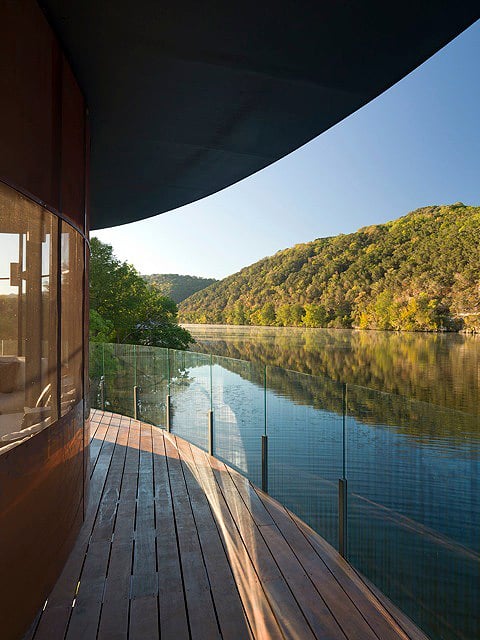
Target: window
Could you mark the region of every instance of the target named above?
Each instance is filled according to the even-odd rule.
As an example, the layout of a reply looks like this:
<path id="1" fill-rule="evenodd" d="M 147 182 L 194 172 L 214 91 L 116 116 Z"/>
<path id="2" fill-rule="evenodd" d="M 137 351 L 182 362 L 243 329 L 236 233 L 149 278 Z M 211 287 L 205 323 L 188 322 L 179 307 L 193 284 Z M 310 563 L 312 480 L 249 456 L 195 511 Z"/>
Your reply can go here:
<path id="1" fill-rule="evenodd" d="M 51 213 L 0 182 L 0 453 L 49 425 L 67 412 L 82 398 L 83 332 L 82 311 L 84 258 L 84 240 L 78 232 Z"/>
<path id="2" fill-rule="evenodd" d="M 83 287 L 84 255 L 83 239 L 68 223 L 62 222 L 61 227 L 61 358 L 62 365 L 61 388 L 61 415 L 63 415 L 82 398 L 83 339 L 83 315 L 82 311 Z"/>

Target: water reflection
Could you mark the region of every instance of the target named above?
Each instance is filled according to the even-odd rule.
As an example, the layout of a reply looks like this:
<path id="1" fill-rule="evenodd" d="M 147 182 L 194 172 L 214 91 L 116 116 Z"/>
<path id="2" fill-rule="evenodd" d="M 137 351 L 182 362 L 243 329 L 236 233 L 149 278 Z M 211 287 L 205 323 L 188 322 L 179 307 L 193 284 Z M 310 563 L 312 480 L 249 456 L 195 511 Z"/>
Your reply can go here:
<path id="1" fill-rule="evenodd" d="M 200 351 L 267 364 L 315 375 L 323 375 L 331 379 L 385 391 L 474 414 L 479 414 L 480 382 L 480 336 L 458 334 L 402 333 L 393 332 L 263 327 L 232 327 L 208 325 L 187 325 L 198 342 L 191 348 Z"/>

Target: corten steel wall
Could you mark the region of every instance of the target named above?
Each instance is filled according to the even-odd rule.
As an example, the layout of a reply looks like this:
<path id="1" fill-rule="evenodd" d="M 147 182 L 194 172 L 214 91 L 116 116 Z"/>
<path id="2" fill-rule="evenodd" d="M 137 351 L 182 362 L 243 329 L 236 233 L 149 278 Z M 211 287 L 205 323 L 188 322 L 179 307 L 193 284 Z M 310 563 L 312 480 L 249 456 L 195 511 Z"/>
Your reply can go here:
<path id="1" fill-rule="evenodd" d="M 80 229 L 86 232 L 85 171 L 85 142 L 87 137 L 84 99 L 68 63 L 43 14 L 34 0 L 0 0 L 0 51 L 1 55 L 0 84 L 0 179 L 64 215 Z"/>
<path id="2" fill-rule="evenodd" d="M 87 195 L 88 191 L 88 130 L 85 102 L 71 69 L 42 11 L 34 0 L 0 0 L 0 180 L 33 199 L 70 223 L 87 239 L 88 233 Z M 84 404 L 82 400 L 57 422 L 0 456 L 0 638 L 20 638 L 28 628 L 47 597 L 71 550 L 84 516 L 87 491 L 89 426 L 84 419 Z M 86 296 L 88 285 L 85 272 L 83 278 L 83 313 L 85 319 L 88 311 Z M 88 368 L 85 360 L 83 371 L 85 388 Z M 84 347 L 89 338 L 84 332 Z"/>

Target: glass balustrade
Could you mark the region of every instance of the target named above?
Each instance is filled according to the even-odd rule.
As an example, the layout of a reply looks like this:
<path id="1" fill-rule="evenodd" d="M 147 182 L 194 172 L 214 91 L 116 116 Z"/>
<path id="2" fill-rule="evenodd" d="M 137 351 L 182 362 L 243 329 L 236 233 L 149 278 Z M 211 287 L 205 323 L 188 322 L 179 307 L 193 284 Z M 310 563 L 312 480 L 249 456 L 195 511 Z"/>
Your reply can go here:
<path id="1" fill-rule="evenodd" d="M 90 400 L 93 407 L 121 413 L 167 429 L 211 453 L 248 477 L 307 523 L 346 557 L 350 564 L 392 600 L 434 640 L 474 639 L 480 636 L 480 506 L 479 417 L 363 387 L 336 382 L 329 379 L 225 357 L 153 347 L 91 343 L 90 350 Z"/>
<path id="2" fill-rule="evenodd" d="M 346 472 L 348 479 L 348 560 L 406 612 L 431 638 L 479 638 L 480 547 L 479 448 L 473 449 L 464 437 L 467 433 L 478 432 L 479 420 L 476 416 L 391 394 L 353 385 L 347 385 Z"/>

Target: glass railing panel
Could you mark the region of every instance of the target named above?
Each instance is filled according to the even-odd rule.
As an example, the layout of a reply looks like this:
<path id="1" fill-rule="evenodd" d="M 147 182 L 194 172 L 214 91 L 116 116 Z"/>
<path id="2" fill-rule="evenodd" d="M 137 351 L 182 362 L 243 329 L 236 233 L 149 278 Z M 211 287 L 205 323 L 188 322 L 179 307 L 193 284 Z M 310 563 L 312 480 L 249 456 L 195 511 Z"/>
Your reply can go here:
<path id="1" fill-rule="evenodd" d="M 348 530 L 348 560 L 389 597 L 431 637 L 448 640 L 477 637 L 480 627 L 480 553 L 479 448 L 471 444 L 480 437 L 478 417 L 358 386 L 347 385 L 347 426 Z M 466 433 L 472 434 L 473 438 L 465 438 Z"/>
<path id="2" fill-rule="evenodd" d="M 104 359 L 104 400 L 105 410 L 115 412 L 130 417 L 134 417 L 134 398 L 133 389 L 136 383 L 136 345 L 122 344 L 105 344 Z"/>
<path id="3" fill-rule="evenodd" d="M 169 368 L 170 372 L 171 422 L 171 428 L 172 432 L 206 450 L 207 446 L 208 413 L 211 409 L 211 359 L 209 355 L 184 351 L 170 350 Z"/>
<path id="4" fill-rule="evenodd" d="M 269 493 L 290 509 L 325 538 L 331 544 L 338 549 L 338 482 L 343 470 L 343 456 L 342 433 L 343 427 L 342 404 L 342 385 L 327 379 L 268 366 L 266 379 L 267 383 L 268 485 Z"/>
<path id="5" fill-rule="evenodd" d="M 136 355 L 137 419 L 160 427 L 166 427 L 166 400 L 169 386 L 168 381 L 168 349 L 148 346 L 136 346 Z"/>
<path id="6" fill-rule="evenodd" d="M 265 432 L 265 412 L 264 366 L 245 361 L 218 356 L 212 356 L 212 380 L 214 423 L 213 454 L 249 478 L 254 483 L 261 487 L 261 462 L 262 436 Z"/>
<path id="7" fill-rule="evenodd" d="M 90 407 L 98 409 L 103 409 L 103 393 L 102 389 L 104 370 L 104 355 L 105 345 L 102 343 L 97 343 L 91 342 L 89 345 L 89 393 Z"/>

